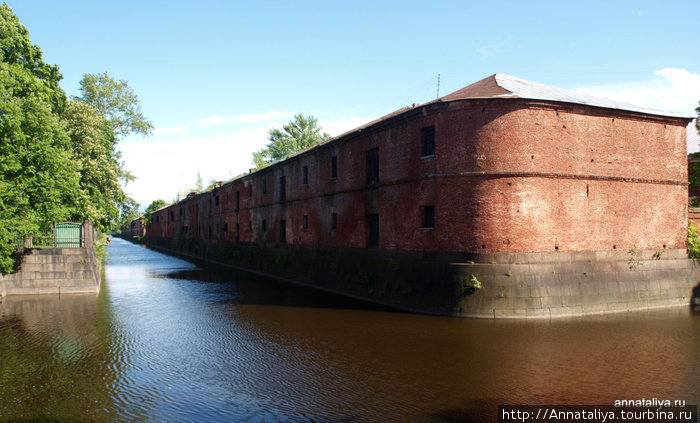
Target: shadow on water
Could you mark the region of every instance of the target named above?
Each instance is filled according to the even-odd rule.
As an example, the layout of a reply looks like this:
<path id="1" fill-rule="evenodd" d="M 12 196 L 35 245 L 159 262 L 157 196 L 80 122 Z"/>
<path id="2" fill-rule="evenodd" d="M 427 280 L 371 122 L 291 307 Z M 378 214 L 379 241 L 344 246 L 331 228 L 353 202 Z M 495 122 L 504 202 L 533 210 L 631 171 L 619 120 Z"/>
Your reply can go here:
<path id="1" fill-rule="evenodd" d="M 248 305 L 268 305 L 292 307 L 340 309 L 363 311 L 381 311 L 403 313 L 399 310 L 355 299 L 341 295 L 290 284 L 240 271 L 227 271 L 211 269 L 193 268 L 195 269 L 182 269 L 162 274 L 152 274 L 153 277 L 181 280 L 195 281 L 213 284 L 211 293 L 208 297 L 210 302 L 243 304 Z"/>

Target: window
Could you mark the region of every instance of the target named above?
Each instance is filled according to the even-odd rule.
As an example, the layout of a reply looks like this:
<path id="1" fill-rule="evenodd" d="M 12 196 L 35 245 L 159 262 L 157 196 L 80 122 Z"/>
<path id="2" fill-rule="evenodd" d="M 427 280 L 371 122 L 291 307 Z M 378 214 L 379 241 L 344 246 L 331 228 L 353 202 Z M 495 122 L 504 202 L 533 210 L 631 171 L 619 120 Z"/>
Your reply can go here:
<path id="1" fill-rule="evenodd" d="M 435 156 L 435 126 L 430 126 L 422 129 L 423 149 L 422 157 Z"/>
<path id="2" fill-rule="evenodd" d="M 222 230 L 223 232 L 227 232 L 228 230 L 228 224 L 227 222 L 223 224 Z"/>
<path id="3" fill-rule="evenodd" d="M 238 211 L 240 207 L 240 193 L 238 190 L 236 193 L 236 211 Z"/>
<path id="4" fill-rule="evenodd" d="M 379 148 L 374 148 L 367 151 L 367 185 L 375 184 L 379 182 Z"/>
<path id="5" fill-rule="evenodd" d="M 266 194 L 267 188 L 267 179 L 265 178 L 263 178 L 262 183 L 262 190 L 263 194 Z"/>
<path id="6" fill-rule="evenodd" d="M 155 218 L 155 222 L 158 223 L 159 223 L 159 216 L 156 216 Z"/>
<path id="7" fill-rule="evenodd" d="M 266 232 L 266 219 L 263 219 L 262 222 L 262 231 L 265 232 Z"/>
<path id="8" fill-rule="evenodd" d="M 337 213 L 332 213 L 331 216 L 331 230 L 333 231 L 337 231 L 337 217 L 338 217 Z"/>
<path id="9" fill-rule="evenodd" d="M 286 243 L 286 220 L 280 220 L 280 243 Z"/>
<path id="10" fill-rule="evenodd" d="M 337 156 L 333 156 L 331 159 L 331 178 L 335 179 L 336 178 L 338 173 L 337 170 Z"/>
<path id="11" fill-rule="evenodd" d="M 303 169 L 303 176 L 302 174 L 303 183 L 304 185 L 308 185 L 308 166 L 304 166 Z"/>
<path id="12" fill-rule="evenodd" d="M 303 217 L 303 231 L 307 231 L 308 229 L 308 217 L 309 216 L 305 215 Z"/>
<path id="13" fill-rule="evenodd" d="M 249 229 L 251 232 L 253 228 L 252 227 L 252 220 L 249 220 Z"/>
<path id="14" fill-rule="evenodd" d="M 279 197 L 280 201 L 285 201 L 286 199 L 286 178 L 285 176 L 281 176 L 279 180 Z"/>
<path id="15" fill-rule="evenodd" d="M 367 246 L 370 248 L 374 248 L 379 247 L 379 237 L 380 233 L 379 226 L 379 214 L 371 214 L 367 215 L 368 235 L 368 242 Z"/>
<path id="16" fill-rule="evenodd" d="M 240 241 L 240 232 L 239 223 L 236 223 L 236 232 L 235 239 L 236 241 Z"/>
<path id="17" fill-rule="evenodd" d="M 170 211 L 170 220 L 171 222 L 174 221 L 174 212 L 172 211 Z"/>
<path id="18" fill-rule="evenodd" d="M 422 211 L 423 223 L 422 228 L 435 228 L 435 206 L 421 206 Z"/>
<path id="19" fill-rule="evenodd" d="M 217 196 L 215 196 L 215 205 L 218 206 L 220 205 L 220 198 L 217 194 Z"/>

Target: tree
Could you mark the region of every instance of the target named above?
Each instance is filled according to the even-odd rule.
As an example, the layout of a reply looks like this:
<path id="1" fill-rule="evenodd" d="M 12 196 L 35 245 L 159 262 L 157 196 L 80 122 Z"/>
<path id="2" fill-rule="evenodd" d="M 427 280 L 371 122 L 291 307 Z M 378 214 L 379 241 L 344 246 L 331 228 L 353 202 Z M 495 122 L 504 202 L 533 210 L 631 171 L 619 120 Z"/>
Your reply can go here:
<path id="1" fill-rule="evenodd" d="M 80 82 L 80 88 L 81 96 L 74 99 L 90 105 L 103 115 L 112 132 L 116 139 L 126 136 L 132 133 L 144 135 L 150 135 L 153 130 L 153 124 L 142 114 L 139 99 L 125 80 L 117 81 L 106 73 L 96 75 L 86 74 Z"/>
<path id="2" fill-rule="evenodd" d="M 137 219 L 141 215 L 139 211 L 140 206 L 136 201 L 129 197 L 127 197 L 124 202 L 119 205 L 120 211 L 119 218 L 115 225 L 114 230 L 118 230 L 122 227 L 128 227 L 133 220 Z"/>
<path id="3" fill-rule="evenodd" d="M 146 220 L 146 224 L 149 225 L 151 224 L 152 214 L 155 211 L 160 209 L 168 204 L 165 200 L 159 199 L 157 199 L 152 202 L 146 209 L 144 216 Z"/>
<path id="4" fill-rule="evenodd" d="M 80 188 L 80 165 L 73 160 L 70 141 L 58 114 L 65 107 L 66 101 L 65 95 L 58 85 L 61 78 L 58 67 L 45 64 L 42 59 L 40 49 L 29 41 L 27 29 L 21 25 L 8 6 L 4 3 L 0 8 L 0 235 L 0 273 L 12 272 L 14 261 L 11 256 L 14 250 L 13 242 L 23 235 L 37 236 L 41 233 L 42 226 L 47 226 L 50 222 L 82 218 L 79 207 L 86 199 Z"/>
<path id="5" fill-rule="evenodd" d="M 258 170 L 288 157 L 288 156 L 322 142 L 326 141 L 331 137 L 326 133 L 321 133 L 321 128 L 317 123 L 317 119 L 310 115 L 305 117 L 301 114 L 297 114 L 289 123 L 283 126 L 283 131 L 275 128 L 269 130 L 268 135 L 269 142 L 265 148 L 253 153 L 253 163 Z"/>

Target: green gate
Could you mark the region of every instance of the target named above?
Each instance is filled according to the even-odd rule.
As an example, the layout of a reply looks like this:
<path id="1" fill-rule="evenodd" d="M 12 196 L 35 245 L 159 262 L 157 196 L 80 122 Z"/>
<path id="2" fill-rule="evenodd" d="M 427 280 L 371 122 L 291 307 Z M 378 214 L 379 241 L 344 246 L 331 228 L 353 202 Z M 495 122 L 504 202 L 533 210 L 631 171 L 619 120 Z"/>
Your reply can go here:
<path id="1" fill-rule="evenodd" d="M 61 223 L 56 223 L 55 230 L 55 246 L 58 248 L 77 248 L 82 247 L 82 223 L 63 222 Z"/>

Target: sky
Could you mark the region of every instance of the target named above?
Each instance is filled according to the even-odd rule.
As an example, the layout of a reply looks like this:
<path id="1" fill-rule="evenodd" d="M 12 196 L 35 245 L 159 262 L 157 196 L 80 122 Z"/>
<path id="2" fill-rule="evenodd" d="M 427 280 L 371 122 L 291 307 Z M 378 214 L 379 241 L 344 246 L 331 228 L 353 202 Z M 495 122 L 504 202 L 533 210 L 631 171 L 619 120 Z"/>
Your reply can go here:
<path id="1" fill-rule="evenodd" d="M 125 189 L 144 208 L 155 199 L 170 200 L 194 187 L 199 173 L 204 182 L 227 180 L 252 168 L 252 153 L 266 146 L 269 128 L 280 127 L 298 113 L 315 116 L 325 131 L 335 136 L 405 106 L 430 101 L 498 72 L 533 81 L 693 117 L 700 98 L 700 55 L 697 50 L 697 1 L 594 1 L 578 2 L 548 1 L 362 1 L 229 1 L 199 0 L 195 2 L 147 0 L 94 1 L 12 0 L 6 1 L 28 31 L 32 42 L 42 48 L 45 62 L 58 65 L 64 78 L 60 84 L 69 96 L 77 94 L 82 75 L 106 72 L 116 79 L 127 81 L 140 99 L 142 110 L 156 127 L 152 137 L 129 136 L 118 143 L 126 167 L 138 178 Z M 688 151 L 700 151 L 700 136 L 689 130 Z"/>

